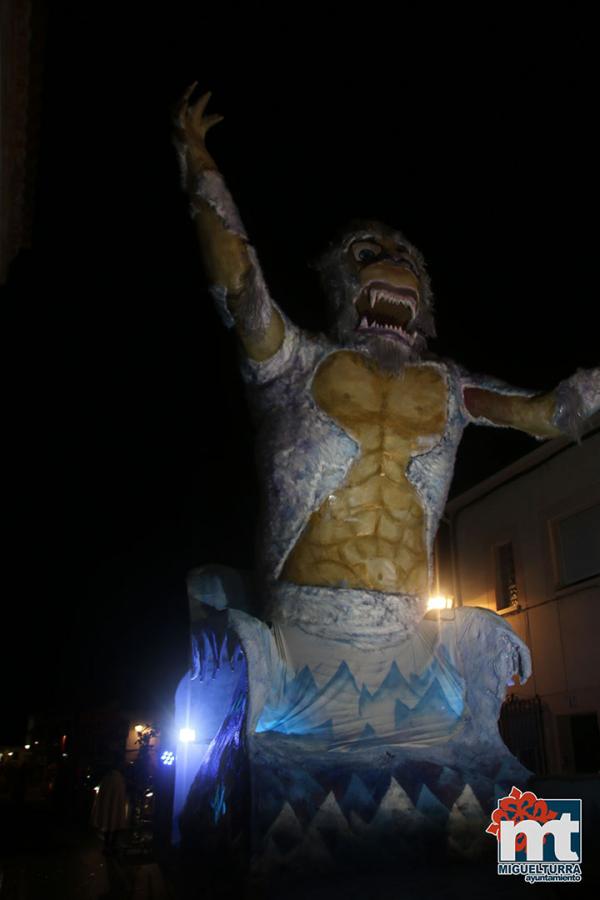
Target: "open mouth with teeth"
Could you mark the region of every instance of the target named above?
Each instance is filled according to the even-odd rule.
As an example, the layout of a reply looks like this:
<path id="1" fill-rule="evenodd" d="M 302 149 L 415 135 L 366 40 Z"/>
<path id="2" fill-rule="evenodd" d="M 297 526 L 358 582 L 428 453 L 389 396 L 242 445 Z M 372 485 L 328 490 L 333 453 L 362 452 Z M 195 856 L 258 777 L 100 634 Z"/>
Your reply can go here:
<path id="1" fill-rule="evenodd" d="M 412 345 L 417 337 L 416 332 L 410 332 L 417 314 L 418 295 L 416 291 L 410 288 L 397 287 L 380 283 L 370 283 L 361 293 L 356 303 L 358 318 L 357 331 L 371 333 L 400 340 Z"/>

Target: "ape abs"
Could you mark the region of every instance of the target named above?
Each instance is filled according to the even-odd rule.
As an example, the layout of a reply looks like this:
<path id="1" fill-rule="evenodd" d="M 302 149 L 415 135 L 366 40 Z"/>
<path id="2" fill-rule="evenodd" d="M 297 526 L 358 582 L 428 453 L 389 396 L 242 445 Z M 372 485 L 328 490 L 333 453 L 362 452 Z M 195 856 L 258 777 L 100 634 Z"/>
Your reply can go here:
<path id="1" fill-rule="evenodd" d="M 332 586 L 421 595 L 428 590 L 428 570 L 424 512 L 420 498 L 405 474 L 411 457 L 430 451 L 441 439 L 446 425 L 447 395 L 446 381 L 437 367 L 425 364 L 407 364 L 399 374 L 384 373 L 362 354 L 351 351 L 339 351 L 327 357 L 316 373 L 312 391 L 316 403 L 360 445 L 360 453 L 348 473 L 345 483 L 312 514 L 283 569 L 282 579 L 300 584 Z"/>

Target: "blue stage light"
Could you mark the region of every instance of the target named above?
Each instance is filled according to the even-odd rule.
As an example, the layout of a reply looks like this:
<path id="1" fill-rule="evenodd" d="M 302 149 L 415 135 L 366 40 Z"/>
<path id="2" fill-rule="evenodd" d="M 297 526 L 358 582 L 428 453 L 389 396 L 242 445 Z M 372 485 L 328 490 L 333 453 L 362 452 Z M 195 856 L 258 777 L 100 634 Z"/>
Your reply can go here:
<path id="1" fill-rule="evenodd" d="M 175 759 L 175 754 L 170 751 L 164 751 L 161 756 L 161 760 L 164 765 L 170 766 L 174 763 Z"/>

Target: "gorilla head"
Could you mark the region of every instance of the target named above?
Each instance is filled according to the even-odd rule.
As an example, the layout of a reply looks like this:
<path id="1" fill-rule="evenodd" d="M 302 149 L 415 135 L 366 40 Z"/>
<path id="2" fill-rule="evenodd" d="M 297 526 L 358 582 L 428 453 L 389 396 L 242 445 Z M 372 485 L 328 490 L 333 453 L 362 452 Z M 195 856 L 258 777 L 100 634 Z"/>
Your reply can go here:
<path id="1" fill-rule="evenodd" d="M 316 265 L 328 298 L 333 319 L 331 333 L 336 342 L 345 347 L 364 347 L 385 369 L 397 371 L 404 363 L 418 359 L 426 347 L 426 338 L 434 336 L 433 301 L 429 279 L 421 253 L 397 231 L 378 222 L 367 220 L 352 223 L 344 229 Z"/>

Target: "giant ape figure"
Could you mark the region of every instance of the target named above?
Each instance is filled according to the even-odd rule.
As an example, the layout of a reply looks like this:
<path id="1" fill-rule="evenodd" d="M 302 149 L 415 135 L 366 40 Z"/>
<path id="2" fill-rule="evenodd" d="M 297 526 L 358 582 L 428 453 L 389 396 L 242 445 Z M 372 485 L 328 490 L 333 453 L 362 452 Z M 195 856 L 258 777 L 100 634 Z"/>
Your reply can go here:
<path id="1" fill-rule="evenodd" d="M 467 422 L 515 427 L 543 439 L 568 432 L 599 407 L 599 371 L 580 372 L 541 396 L 467 373 L 452 363 L 423 353 L 434 328 L 432 293 L 422 254 L 398 231 L 374 221 L 359 221 L 340 234 L 320 261 L 320 272 L 332 310 L 330 335 L 307 335 L 292 322 L 271 298 L 237 211 L 205 142 L 206 132 L 222 117 L 205 113 L 210 94 L 191 104 L 195 84 L 185 94 L 178 109 L 176 138 L 183 179 L 213 295 L 226 325 L 236 330 L 242 349 L 242 370 L 258 425 L 258 454 L 263 492 L 259 575 L 266 612 L 264 623 L 230 607 L 227 624 L 240 641 L 247 663 L 246 750 L 253 770 L 255 854 L 274 849 L 298 859 L 315 836 L 315 816 L 338 823 L 335 851 L 375 833 L 380 848 L 411 807 L 413 826 L 433 796 L 450 810 L 480 809 L 494 798 L 494 784 L 522 782 L 528 774 L 502 744 L 497 727 L 499 709 L 511 676 L 529 677 L 529 650 L 504 619 L 486 610 L 461 608 L 433 616 L 425 614 L 432 573 L 432 546 L 449 487 L 458 443 Z M 207 790 L 223 798 L 228 776 L 215 758 L 228 738 L 221 733 L 191 791 L 184 820 L 189 822 Z M 195 628 L 195 655 L 215 671 L 220 661 L 206 635 L 208 623 Z M 199 610 L 211 604 L 206 569 L 191 577 L 191 595 Z M 395 820 L 380 812 L 395 809 Z"/>

